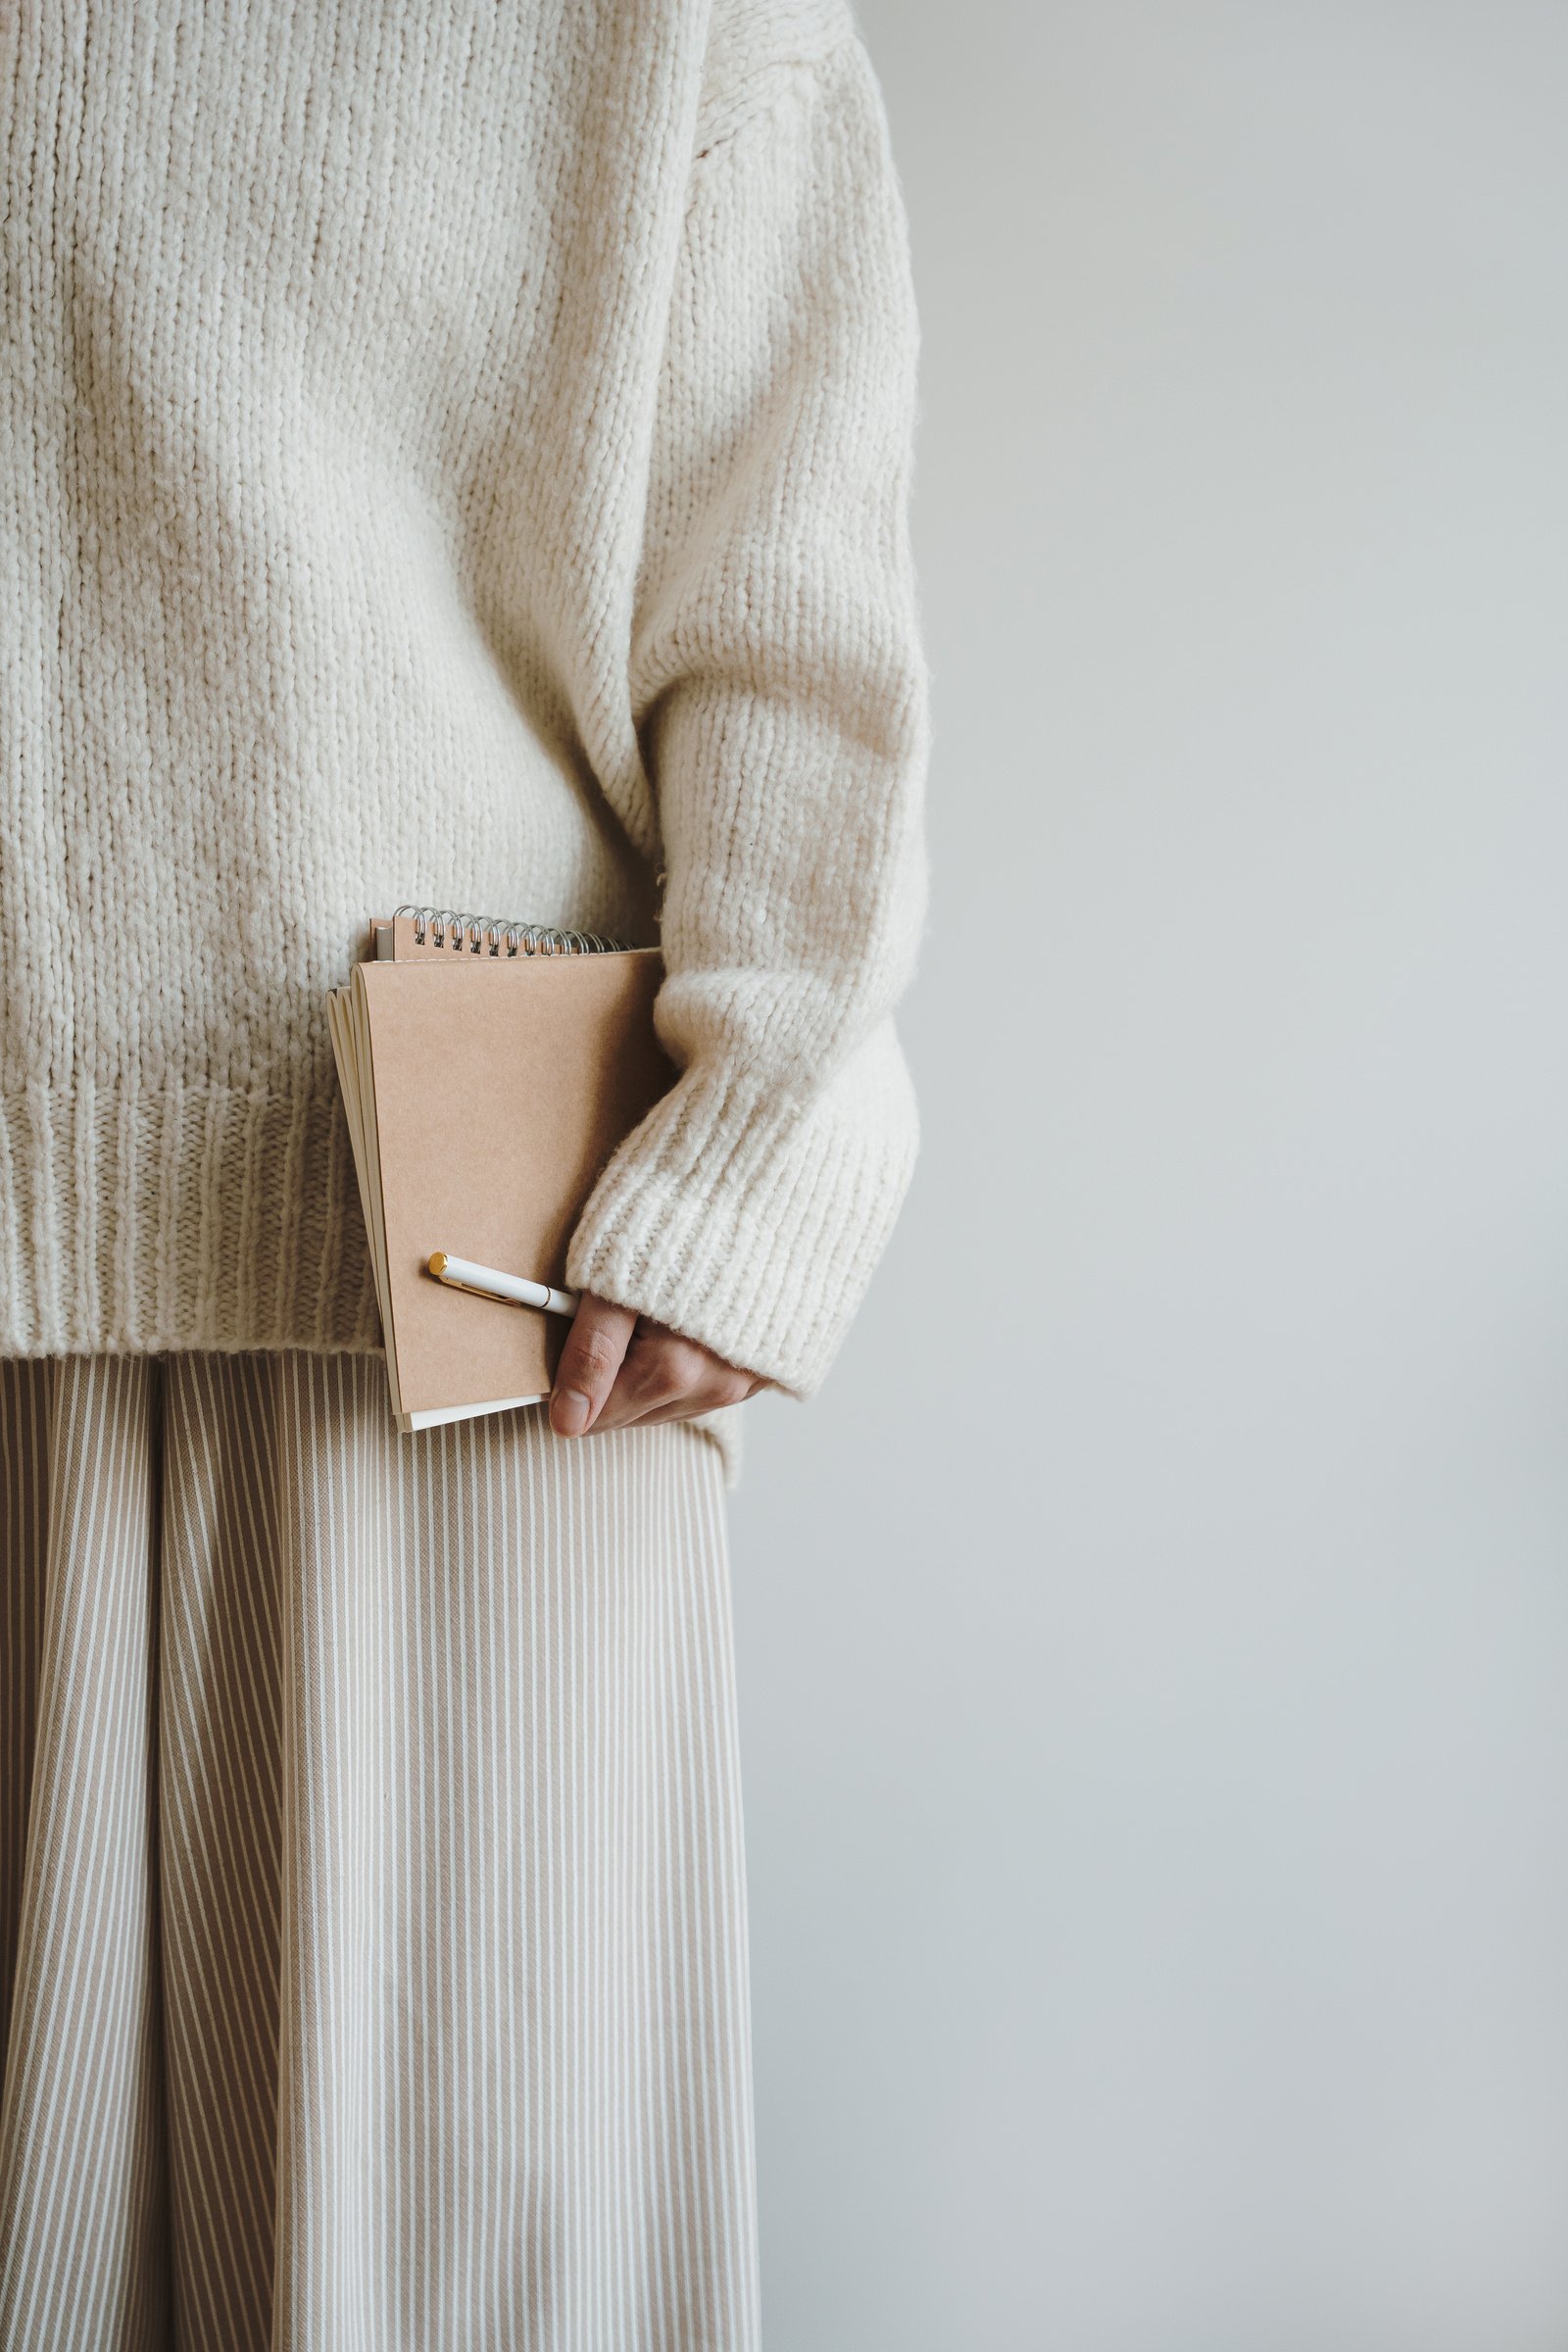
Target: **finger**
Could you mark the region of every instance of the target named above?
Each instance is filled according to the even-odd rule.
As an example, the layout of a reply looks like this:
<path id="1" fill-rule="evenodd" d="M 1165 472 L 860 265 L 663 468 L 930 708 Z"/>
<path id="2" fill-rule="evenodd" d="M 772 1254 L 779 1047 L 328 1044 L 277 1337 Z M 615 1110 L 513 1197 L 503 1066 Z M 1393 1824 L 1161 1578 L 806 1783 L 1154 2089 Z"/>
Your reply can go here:
<path id="1" fill-rule="evenodd" d="M 716 1375 L 675 1398 L 659 1403 L 629 1416 L 625 1426 L 646 1426 L 661 1422 L 690 1418 L 744 1401 L 771 1384 L 765 1380 L 726 1369 L 722 1375 Z"/>
<path id="2" fill-rule="evenodd" d="M 743 1399 L 765 1382 L 717 1356 L 705 1346 L 662 1325 L 640 1322 L 605 1410 L 596 1424 L 596 1429 L 636 1425 L 655 1417 L 673 1418 L 704 1412 Z"/>
<path id="3" fill-rule="evenodd" d="M 643 1324 L 635 1331 L 608 1402 L 595 1425 L 598 1429 L 627 1425 L 657 1406 L 676 1401 L 700 1382 L 715 1360 L 705 1348 L 662 1327 Z"/>
<path id="4" fill-rule="evenodd" d="M 636 1313 L 588 1294 L 582 1295 L 565 1342 L 552 1392 L 549 1410 L 552 1430 L 563 1437 L 577 1437 L 592 1429 L 611 1394 L 636 1324 Z"/>

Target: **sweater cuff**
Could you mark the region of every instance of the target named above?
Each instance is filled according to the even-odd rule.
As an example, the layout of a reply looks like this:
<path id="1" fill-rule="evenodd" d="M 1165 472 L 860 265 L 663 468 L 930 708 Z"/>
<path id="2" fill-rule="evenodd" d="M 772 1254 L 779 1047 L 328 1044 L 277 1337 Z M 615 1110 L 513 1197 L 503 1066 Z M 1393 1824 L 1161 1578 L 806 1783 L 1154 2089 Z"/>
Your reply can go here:
<path id="1" fill-rule="evenodd" d="M 907 1189 L 919 1138 L 913 1090 L 891 1023 L 886 1021 L 814 1096 L 787 1106 L 753 1097 L 745 1082 L 691 1068 L 619 1148 L 586 1204 L 568 1251 L 567 1281 L 698 1340 L 724 1359 L 804 1398 L 819 1386 L 864 1293 Z"/>

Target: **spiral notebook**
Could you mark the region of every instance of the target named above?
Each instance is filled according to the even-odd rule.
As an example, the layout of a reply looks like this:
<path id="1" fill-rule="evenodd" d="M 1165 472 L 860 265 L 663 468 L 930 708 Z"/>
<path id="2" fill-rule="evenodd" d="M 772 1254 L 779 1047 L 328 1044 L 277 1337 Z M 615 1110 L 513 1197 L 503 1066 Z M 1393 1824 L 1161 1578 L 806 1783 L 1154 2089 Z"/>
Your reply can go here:
<path id="1" fill-rule="evenodd" d="M 654 1032 L 653 1004 L 663 970 L 658 950 L 624 948 L 590 934 L 408 906 L 371 926 L 366 954 L 345 987 L 329 992 L 329 1023 L 374 1270 L 393 1409 L 404 1433 L 540 1400 L 548 1395 L 568 1322 L 562 1315 L 451 1288 L 428 1271 L 440 1251 L 560 1290 L 564 1286 L 566 1246 L 582 1206 L 612 1151 L 675 1078 Z"/>

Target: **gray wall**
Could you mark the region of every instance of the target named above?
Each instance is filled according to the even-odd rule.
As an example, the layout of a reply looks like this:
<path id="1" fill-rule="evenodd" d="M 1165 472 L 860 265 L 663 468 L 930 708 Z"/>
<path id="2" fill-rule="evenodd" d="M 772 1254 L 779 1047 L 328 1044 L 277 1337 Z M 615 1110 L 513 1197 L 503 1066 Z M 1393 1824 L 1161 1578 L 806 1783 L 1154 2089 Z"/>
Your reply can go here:
<path id="1" fill-rule="evenodd" d="M 905 1030 L 926 1111 L 924 1162 L 893 1250 L 821 1398 L 756 1405 L 736 1515 L 768 2352 L 1559 2352 L 1568 2341 L 1568 1127 L 1563 1081 L 1568 614 L 1568 8 L 1507 0 L 1127 6 L 1123 0 L 861 0 L 912 220 L 927 354 L 916 520 L 936 698 L 934 922 Z"/>

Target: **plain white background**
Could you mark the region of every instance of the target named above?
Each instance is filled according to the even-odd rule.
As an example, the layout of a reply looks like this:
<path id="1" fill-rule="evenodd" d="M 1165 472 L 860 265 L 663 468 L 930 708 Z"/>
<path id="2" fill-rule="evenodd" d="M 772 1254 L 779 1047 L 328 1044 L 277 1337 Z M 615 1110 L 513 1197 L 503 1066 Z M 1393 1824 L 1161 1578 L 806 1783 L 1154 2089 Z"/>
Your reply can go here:
<path id="1" fill-rule="evenodd" d="M 821 1397 L 755 1404 L 733 1524 L 752 1894 L 767 2347 L 778 2352 L 1561 2352 L 1568 2338 L 1568 1131 L 1564 1077 L 1568 555 L 1568 8 L 1520 0 L 861 0 L 910 218 L 926 355 L 914 522 L 935 688 L 932 925 L 904 1027 L 925 1112 L 924 1159 L 894 1246 Z"/>

